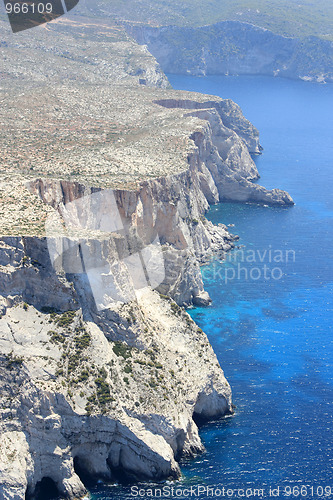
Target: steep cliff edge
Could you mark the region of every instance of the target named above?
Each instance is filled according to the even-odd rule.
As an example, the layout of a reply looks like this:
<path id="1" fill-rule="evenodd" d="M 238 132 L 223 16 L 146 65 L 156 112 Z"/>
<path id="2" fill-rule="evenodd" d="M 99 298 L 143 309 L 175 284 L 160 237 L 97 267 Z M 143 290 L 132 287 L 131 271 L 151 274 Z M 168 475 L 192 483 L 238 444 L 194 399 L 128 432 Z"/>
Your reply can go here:
<path id="1" fill-rule="evenodd" d="M 103 183 L 103 188 L 112 187 L 117 205 L 122 215 L 123 223 L 131 233 L 137 248 L 142 248 L 152 243 L 157 235 L 164 249 L 164 260 L 167 271 L 165 279 L 158 290 L 169 295 L 179 304 L 203 303 L 204 292 L 199 266 L 219 251 L 221 255 L 233 246 L 233 239 L 225 226 L 215 227 L 203 217 L 210 205 L 225 200 L 254 202 L 285 206 L 292 205 L 293 201 L 287 192 L 275 189 L 271 191 L 251 182 L 260 177 L 249 151 L 259 153 L 261 149 L 257 130 L 243 116 L 239 107 L 231 101 L 216 98 L 207 101 L 200 94 L 168 92 L 170 99 L 153 99 L 151 108 L 165 128 L 154 135 L 149 132 L 150 149 L 157 161 L 151 166 L 147 155 L 138 175 L 145 179 L 134 184 L 125 181 L 124 164 L 128 160 L 127 175 L 133 178 L 130 161 L 142 148 L 136 135 L 134 152 L 132 134 L 130 134 L 130 147 L 123 141 L 121 150 L 123 166 L 121 177 L 124 188 L 115 188 L 118 184 L 117 174 L 110 169 Z M 101 188 L 73 181 L 61 181 L 42 178 L 28 182 L 29 190 L 45 203 L 58 211 L 67 203 L 84 196 L 88 197 Z M 150 113 L 149 120 L 156 126 L 156 121 Z M 165 149 L 165 145 L 172 142 L 173 149 Z M 149 98 L 155 98 L 158 94 L 149 92 Z M 176 129 L 170 130 L 170 124 L 175 124 Z M 160 134 L 165 138 L 161 143 Z M 171 137 L 165 135 L 171 131 Z M 84 179 L 83 171 L 79 175 Z M 155 175 L 160 169 L 160 176 Z M 181 150 L 177 144 L 182 143 Z M 130 154 L 127 160 L 126 151 Z"/>
<path id="2" fill-rule="evenodd" d="M 128 23 L 125 24 L 127 31 L 141 44 L 145 44 L 161 65 L 165 73 L 188 74 L 201 76 L 214 74 L 221 75 L 268 75 L 322 82 L 333 82 L 332 64 L 333 60 L 333 42 L 313 36 L 302 38 L 293 38 L 280 35 L 254 25 L 237 21 L 225 21 L 219 23 L 197 28 L 172 26 L 154 27 Z"/>
<path id="3" fill-rule="evenodd" d="M 143 90 L 142 96 L 149 94 L 150 109 L 156 114 L 148 116 L 156 128 L 157 119 L 165 123 L 170 134 L 170 123 L 178 123 L 171 136 L 163 135 L 163 129 L 148 138 L 157 145 L 162 134 L 161 152 L 167 144 L 176 144 L 169 168 L 162 154 L 154 168 L 168 170 L 169 175 L 152 176 L 149 161 L 142 166 L 141 176 L 145 180 L 125 183 L 121 173 L 124 186 L 107 190 L 71 180 L 26 177 L 25 182 L 38 208 L 47 207 L 46 216 L 63 215 L 70 204 L 83 200 L 82 210 L 95 220 L 115 219 L 109 208 L 113 196 L 125 234 L 121 231 L 74 243 L 69 265 L 65 252 L 56 265 L 52 265 L 49 243 L 51 237 L 21 236 L 4 237 L 0 239 L 1 307 L 0 334 L 1 370 L 1 460 L 0 491 L 5 499 L 29 498 L 48 479 L 62 496 L 77 498 L 85 494 L 84 476 L 112 481 L 121 471 L 130 477 L 152 479 L 180 476 L 179 457 L 203 451 L 195 421 L 196 415 L 207 419 L 232 412 L 230 388 L 205 335 L 178 304 L 209 304 L 200 273 L 200 263 L 231 248 L 234 240 L 224 225 L 214 226 L 203 217 L 210 204 L 224 199 L 255 200 L 286 205 L 293 203 L 287 192 L 268 191 L 250 182 L 259 175 L 249 152 L 260 152 L 258 132 L 242 115 L 240 109 L 232 102 L 189 93 L 168 92 L 162 96 L 157 92 Z M 134 284 L 124 263 L 129 256 L 145 250 L 157 237 L 160 241 L 165 277 L 156 292 L 146 287 L 132 296 L 127 291 Z M 115 277 L 117 291 L 123 300 L 110 299 L 109 293 L 94 294 L 91 268 L 104 277 Z M 106 192 L 101 210 L 94 208 L 94 195 Z M 122 149 L 124 163 L 132 158 L 133 152 L 124 141 Z M 129 143 L 140 151 L 140 141 L 128 131 Z M 119 182 L 116 176 L 110 175 L 109 187 Z M 79 271 L 74 262 L 85 263 Z M 155 159 L 159 149 L 156 145 L 154 152 Z"/>
<path id="4" fill-rule="evenodd" d="M 167 88 L 171 86 L 157 62 L 145 47 L 138 45 L 132 38 L 128 36 L 123 28 L 110 19 L 92 19 L 88 17 L 67 16 L 42 27 L 22 32 L 17 36 L 12 34 L 9 23 L 0 18 L 0 46 L 2 85 L 21 85 L 23 81 L 27 89 L 33 83 L 41 86 L 50 83 L 54 85 L 65 82 L 70 83 L 79 82 L 83 85 L 88 83 L 97 85 L 107 83 L 113 86 L 116 82 L 126 85 L 145 85 L 156 88 Z"/>
<path id="5" fill-rule="evenodd" d="M 96 187 L 136 191 L 144 181 L 182 176 L 187 179 L 182 196 L 193 200 L 194 207 L 200 204 L 200 216 L 209 204 L 224 200 L 247 201 L 286 205 L 293 203 L 285 192 L 267 190 L 250 181 L 259 177 L 256 167 L 250 153 L 260 153 L 259 133 L 244 117 L 239 107 L 230 100 L 189 92 L 153 89 L 142 86 L 132 87 L 101 85 L 66 84 L 42 87 L 32 87 L 23 95 L 15 84 L 8 87 L 3 97 L 2 118 L 10 126 L 6 134 L 3 129 L 0 150 L 4 171 L 0 185 L 0 209 L 5 215 L 1 222 L 1 233 L 7 235 L 44 235 L 44 219 L 50 211 L 37 197 L 33 198 L 23 186 L 39 177 L 49 180 L 56 179 Z M 197 218 L 197 213 L 188 214 L 189 218 Z M 26 133 L 20 133 L 23 123 Z M 15 142 L 8 139 L 15 134 Z"/>
<path id="6" fill-rule="evenodd" d="M 251 182 L 259 177 L 250 153 L 260 153 L 259 135 L 234 103 L 210 96 L 163 89 L 169 85 L 155 60 L 143 47 L 139 48 L 117 28 L 80 20 L 67 24 L 66 20 L 34 33 L 0 45 L 5 57 L 1 117 L 6 126 L 1 131 L 0 262 L 0 354 L 1 389 L 0 494 L 6 500 L 29 499 L 46 483 L 62 496 L 75 499 L 85 495 L 84 477 L 113 481 L 120 473 L 136 479 L 176 478 L 180 473 L 178 459 L 204 450 L 195 423 L 196 417 L 213 418 L 231 413 L 231 390 L 206 337 L 180 305 L 208 304 L 210 299 L 203 286 L 199 265 L 232 248 L 235 239 L 223 224 L 214 227 L 204 216 L 210 204 L 225 200 L 262 202 L 286 206 L 293 203 L 288 193 L 277 190 L 269 191 Z M 90 226 L 89 237 L 76 236 L 67 226 L 69 206 L 74 207 L 74 223 L 85 217 Z M 136 280 L 150 278 L 149 270 L 164 272 L 164 278 L 153 287 L 136 287 Z M 47 230 L 49 221 L 60 221 L 60 233 Z M 141 277 L 130 271 L 134 259 L 141 263 Z M 109 230 L 98 231 L 101 220 Z M 45 84 L 50 75 L 55 77 L 52 85 Z M 81 37 L 73 42 L 71 31 Z M 27 56 L 33 45 L 35 56 Z M 95 207 L 99 194 L 103 202 Z"/>
<path id="7" fill-rule="evenodd" d="M 51 267 L 45 242 L 36 239 L 2 238 L 0 255 L 2 279 L 11 270 L 15 277 L 11 295 L 2 300 L 2 316 L 0 321 L 1 425 L 0 492 L 3 499 L 23 499 L 39 488 L 45 478 L 50 478 L 61 496 L 78 499 L 87 492 L 80 478 L 88 475 L 92 479 L 114 480 L 120 470 L 131 478 L 154 479 L 180 476 L 177 460 L 181 456 L 196 453 L 203 449 L 193 416 L 213 417 L 231 411 L 230 388 L 205 335 L 173 301 L 147 289 L 134 301 L 108 309 L 109 331 L 103 331 L 85 308 L 82 314 L 82 296 L 88 295 L 87 287 L 69 281 L 64 274 L 55 274 Z M 61 307 L 65 299 L 77 309 L 61 313 L 50 312 L 52 306 Z M 41 294 L 50 305 L 48 309 L 39 307 Z M 34 305 L 22 302 L 22 288 L 24 297 L 30 296 Z M 28 277 L 35 276 L 29 293 Z"/>

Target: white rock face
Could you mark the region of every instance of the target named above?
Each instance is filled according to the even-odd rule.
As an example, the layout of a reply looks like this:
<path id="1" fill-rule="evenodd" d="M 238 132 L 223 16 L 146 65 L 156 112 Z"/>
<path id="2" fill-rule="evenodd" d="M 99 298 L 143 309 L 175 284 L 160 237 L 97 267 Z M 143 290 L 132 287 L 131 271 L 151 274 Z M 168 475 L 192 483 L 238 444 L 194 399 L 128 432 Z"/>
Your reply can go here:
<path id="1" fill-rule="evenodd" d="M 250 182 L 259 176 L 249 153 L 260 153 L 258 133 L 233 102 L 191 93 L 155 90 L 149 87 L 168 87 L 167 79 L 145 47 L 137 47 L 131 39 L 108 41 L 104 30 L 98 43 L 90 43 L 89 58 L 85 45 L 73 43 L 72 30 L 81 29 L 72 24 L 61 45 L 72 65 L 56 65 L 50 46 L 52 39 L 59 52 L 58 22 L 49 31 L 36 30 L 34 39 L 23 34 L 15 49 L 15 62 L 4 56 L 4 71 L 13 78 L 7 81 L 6 119 L 17 133 L 5 144 L 8 166 L 1 184 L 4 219 L 2 234 L 15 236 L 0 238 L 0 497 L 6 500 L 21 500 L 32 497 L 47 477 L 62 496 L 77 500 L 87 493 L 80 476 L 87 474 L 94 478 L 112 480 L 121 471 L 131 477 L 156 480 L 180 475 L 179 457 L 204 451 L 194 417 L 213 418 L 231 413 L 231 390 L 206 336 L 179 305 L 208 304 L 210 300 L 203 286 L 199 265 L 231 249 L 235 239 L 222 224 L 215 226 L 203 217 L 210 205 L 226 199 L 283 204 L 293 203 L 288 193 L 267 190 Z M 112 218 L 111 199 L 105 199 L 104 212 L 93 209 L 91 195 L 102 187 L 112 188 L 125 232 L 87 239 L 84 246 L 68 237 L 68 251 L 52 262 L 41 222 L 54 210 L 54 216 L 63 213 L 66 204 L 84 199 L 83 209 L 94 218 Z M 126 259 L 146 250 L 158 236 L 163 254 L 165 278 L 156 292 L 147 287 L 132 294 L 135 276 L 126 270 Z M 28 154 L 28 164 L 33 163 L 33 170 L 18 174 L 18 151 Z M 40 65 L 26 55 L 31 42 L 43 54 Z M 17 82 L 23 79 L 31 84 L 28 102 Z M 101 291 L 97 301 L 92 289 L 92 280 L 100 277 Z M 39 84 L 49 81 L 51 75 L 53 84 L 43 92 Z M 23 182 L 29 181 L 30 194 L 23 192 Z M 119 37 L 119 25 L 108 32 Z M 58 180 L 75 176 L 77 182 Z"/>
<path id="2" fill-rule="evenodd" d="M 71 314 L 69 321 L 66 314 L 45 314 L 31 305 L 19 304 L 9 307 L 0 321 L 1 381 L 1 459 L 0 490 L 3 499 L 24 499 L 26 491 L 31 494 L 43 478 L 50 477 L 57 486 L 59 493 L 70 498 L 80 498 L 86 491 L 74 468 L 74 463 L 96 478 L 111 479 L 116 471 L 120 469 L 137 478 L 156 479 L 167 477 L 178 477 L 180 473 L 176 458 L 204 450 L 192 414 L 209 417 L 222 415 L 231 411 L 231 391 L 206 337 L 185 312 L 170 299 L 162 297 L 156 292 L 146 288 L 138 297 L 137 301 L 112 312 L 119 318 L 113 324 L 112 336 L 122 338 L 126 325 L 128 344 L 116 343 L 111 340 L 111 332 L 103 332 L 96 323 L 82 320 L 81 308 Z"/>
<path id="3" fill-rule="evenodd" d="M 177 26 L 166 26 L 154 27 L 137 23 L 126 22 L 125 26 L 128 32 L 141 44 L 147 45 L 150 51 L 157 59 L 166 73 L 202 76 L 209 75 L 266 75 L 322 82 L 329 82 L 333 81 L 332 66 L 332 56 L 333 46 L 331 40 L 324 40 L 315 36 L 297 38 L 284 36 L 254 25 L 250 22 L 233 21 L 229 20 L 199 27 Z M 307 56 L 310 52 L 314 55 L 311 59 Z"/>
<path id="4" fill-rule="evenodd" d="M 130 236 L 132 249 L 141 250 L 153 244 L 157 237 L 163 248 L 166 277 L 158 289 L 164 294 L 170 295 L 179 305 L 210 303 L 204 292 L 199 265 L 207 261 L 212 255 L 221 254 L 233 247 L 234 238 L 223 225 L 214 226 L 203 217 L 211 204 L 226 200 L 284 205 L 292 205 L 293 201 L 288 193 L 277 189 L 270 191 L 250 181 L 258 179 L 259 175 L 250 153 L 259 153 L 261 149 L 258 132 L 249 121 L 245 119 L 239 107 L 231 101 L 219 99 L 206 101 L 175 98 L 154 101 L 155 105 L 172 110 L 186 123 L 187 162 L 168 174 L 155 178 L 146 172 L 143 176 L 144 180 L 134 189 L 116 189 L 111 196 L 116 202 L 121 219 Z M 97 189 L 75 182 L 39 179 L 29 183 L 29 189 L 47 204 L 63 214 L 66 204 L 82 199 L 86 210 L 98 219 L 103 216 L 95 211 L 93 200 Z M 111 255 L 116 247 L 123 261 L 129 257 L 126 243 L 121 237 L 111 243 L 91 243 L 85 254 L 85 258 L 93 268 L 109 267 L 114 277 L 118 272 L 119 282 L 123 273 L 115 269 L 116 264 L 100 259 L 100 255 Z M 120 295 L 125 286 L 124 282 L 118 289 Z M 103 205 L 110 206 L 114 203 L 111 199 Z M 171 118 L 175 122 L 176 116 Z"/>
<path id="5" fill-rule="evenodd" d="M 205 335 L 172 299 L 146 288 L 136 295 L 135 299 L 126 304 L 116 301 L 106 312 L 97 310 L 83 269 L 68 266 L 79 258 L 78 248 L 52 267 L 46 239 L 31 237 L 1 238 L 0 249 L 1 292 L 0 349 L 1 354 L 2 435 L 9 436 L 5 443 L 20 443 L 21 452 L 14 474 L 10 474 L 13 458 L 10 445 L 6 444 L 0 490 L 5 498 L 24 498 L 25 492 L 31 495 L 45 477 L 50 477 L 62 495 L 74 498 L 84 495 L 86 491 L 76 471 L 83 470 L 96 478 L 111 479 L 118 469 L 138 478 L 155 479 L 180 476 L 177 458 L 204 450 L 192 415 L 210 418 L 231 412 L 231 391 Z M 159 234 L 165 258 L 166 278 L 160 289 L 175 297 L 179 303 L 209 303 L 209 296 L 203 289 L 199 264 L 215 252 L 229 250 L 233 240 L 225 226 L 215 227 L 203 218 L 208 202 L 200 187 L 198 172 L 190 163 L 189 170 L 173 176 L 144 182 L 138 191 L 115 191 L 120 213 L 129 232 L 132 252 L 144 248 Z M 84 264 L 89 268 L 98 268 L 104 260 L 113 272 L 118 267 L 117 284 L 122 293 L 128 285 L 120 261 L 127 253 L 124 237 L 118 234 L 106 238 L 88 241 Z M 78 184 L 40 180 L 32 186 L 45 202 L 59 209 L 66 203 L 90 193 L 90 189 Z M 50 314 L 51 309 L 59 311 L 76 310 L 76 313 Z M 96 213 L 87 206 L 88 213 Z"/>

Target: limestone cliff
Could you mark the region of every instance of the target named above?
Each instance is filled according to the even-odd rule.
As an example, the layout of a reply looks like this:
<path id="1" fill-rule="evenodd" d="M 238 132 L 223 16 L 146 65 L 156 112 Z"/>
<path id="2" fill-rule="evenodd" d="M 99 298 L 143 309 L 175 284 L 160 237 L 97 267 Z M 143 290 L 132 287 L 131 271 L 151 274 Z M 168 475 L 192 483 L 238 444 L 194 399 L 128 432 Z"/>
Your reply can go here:
<path id="1" fill-rule="evenodd" d="M 204 217 L 210 205 L 225 200 L 256 202 L 286 206 L 294 204 L 288 193 L 277 189 L 270 191 L 252 181 L 260 177 L 250 153 L 260 153 L 259 133 L 243 116 L 238 106 L 230 100 L 195 101 L 188 99 L 170 99 L 154 100 L 155 106 L 177 111 L 173 119 L 182 117 L 189 135 L 187 144 L 184 148 L 187 155 L 183 164 L 172 167 L 174 171 L 168 175 L 156 177 L 139 182 L 134 189 L 114 189 L 115 198 L 122 217 L 122 224 L 127 227 L 133 241 L 132 246 L 139 249 L 151 244 L 158 235 L 163 248 L 166 276 L 159 288 L 161 292 L 170 296 L 180 305 L 207 304 L 209 299 L 203 288 L 200 265 L 218 253 L 222 255 L 233 246 L 233 237 L 222 224 L 217 228 Z M 65 204 L 86 195 L 89 204 L 89 195 L 101 189 L 70 181 L 59 181 L 40 178 L 28 183 L 29 189 L 45 203 L 60 211 Z M 125 249 L 123 257 L 127 256 Z"/>
<path id="2" fill-rule="evenodd" d="M 24 81 L 26 89 L 33 84 L 41 86 L 51 82 L 54 85 L 60 82 L 79 82 L 83 85 L 89 83 L 96 85 L 103 84 L 114 85 L 117 81 L 124 85 L 143 85 L 151 87 L 167 88 L 171 86 L 159 65 L 146 47 L 140 46 L 126 34 L 125 30 L 111 20 L 96 20 L 86 17 L 66 16 L 46 25 L 35 29 L 22 32 L 18 36 L 13 36 L 9 24 L 4 19 L 0 18 L 1 39 L 0 44 L 1 63 L 0 70 L 3 77 L 2 85 L 19 85 Z"/>
<path id="3" fill-rule="evenodd" d="M 164 477 L 178 477 L 180 473 L 177 461 L 180 456 L 193 454 L 203 449 L 193 416 L 212 417 L 231 411 L 230 388 L 205 335 L 182 309 L 169 298 L 145 288 L 136 299 L 126 304 L 119 302 L 100 315 L 92 308 L 86 279 L 52 269 L 45 240 L 34 238 L 2 238 L 0 250 L 1 274 L 0 366 L 1 374 L 1 443 L 0 492 L 3 499 L 22 499 L 30 495 L 45 477 L 51 478 L 62 496 L 78 498 L 86 492 L 79 476 L 83 472 L 97 479 L 114 479 L 120 469 L 133 478 L 158 479 Z M 116 251 L 109 242 L 109 258 Z"/>
<path id="4" fill-rule="evenodd" d="M 181 218 L 199 219 L 211 203 L 228 200 L 287 205 L 292 203 L 290 196 L 280 190 L 269 191 L 251 182 L 259 176 L 251 154 L 257 154 L 261 151 L 258 132 L 243 115 L 239 107 L 232 101 L 191 92 L 153 89 L 142 86 L 134 87 L 72 84 L 29 88 L 27 99 L 14 84 L 6 90 L 1 111 L 4 121 L 10 124 L 9 134 L 4 132 L 0 145 L 5 173 L 0 184 L 0 210 L 7 215 L 1 220 L 0 233 L 7 235 L 44 235 L 44 219 L 49 212 L 49 207 L 30 195 L 24 186 L 28 182 L 35 182 L 36 178 L 54 179 L 90 187 L 136 191 L 146 182 L 160 190 L 171 185 L 171 190 L 166 189 L 169 201 L 183 199 L 179 204 L 188 206 L 186 200 L 191 200 L 194 208 L 187 208 Z M 27 133 L 20 133 L 23 122 Z M 8 140 L 14 133 L 15 141 Z"/>
<path id="5" fill-rule="evenodd" d="M 252 24 L 236 21 L 225 21 L 215 24 L 196 28 L 175 26 L 153 27 L 136 24 L 126 23 L 127 30 L 141 44 L 147 45 L 149 50 L 156 58 L 166 73 L 189 74 L 202 76 L 215 74 L 220 75 L 268 75 L 322 82 L 328 82 L 333 81 L 332 63 L 333 59 L 333 45 L 331 41 L 312 36 L 300 39 L 282 36 Z"/>
<path id="6" fill-rule="evenodd" d="M 224 199 L 255 200 L 289 205 L 293 202 L 286 192 L 266 190 L 250 182 L 259 176 L 249 152 L 260 152 L 258 133 L 233 102 L 216 99 L 193 99 L 193 94 L 185 93 L 187 99 L 176 98 L 177 94 L 170 92 L 164 99 L 156 92 L 154 107 L 162 117 L 179 121 L 188 135 L 183 147 L 184 161 L 168 175 L 146 178 L 133 187 L 112 190 L 122 224 L 127 230 L 89 239 L 85 244 L 84 265 L 79 270 L 74 263 L 82 263 L 82 243 L 74 245 L 70 257 L 63 254 L 56 266 L 52 265 L 47 238 L 32 236 L 3 237 L 0 241 L 1 305 L 0 335 L 1 403 L 1 454 L 0 492 L 5 500 L 29 498 L 48 477 L 63 497 L 78 498 L 87 492 L 81 480 L 86 474 L 96 479 L 114 480 L 120 471 L 133 478 L 156 479 L 180 476 L 179 457 L 203 451 L 195 420 L 196 416 L 209 418 L 231 413 L 231 391 L 206 336 L 178 304 L 207 304 L 210 300 L 203 287 L 199 266 L 213 255 L 222 254 L 233 246 L 234 239 L 223 225 L 214 226 L 203 217 L 210 204 Z M 91 205 L 94 194 L 105 192 L 100 188 L 73 181 L 40 178 L 26 181 L 30 192 L 55 214 L 63 214 L 69 204 L 84 200 L 80 210 L 97 220 L 114 218 L 106 197 L 102 212 Z M 153 242 L 158 234 L 166 276 L 156 291 L 146 287 L 130 297 L 128 291 L 132 279 L 124 265 L 127 257 L 143 250 Z M 103 276 L 113 276 L 123 300 L 110 300 L 107 307 L 97 307 L 89 269 L 103 269 Z"/>
<path id="7" fill-rule="evenodd" d="M 3 85 L 1 151 L 2 170 L 0 208 L 3 216 L 0 231 L 0 409 L 0 496 L 6 500 L 31 499 L 47 478 L 61 496 L 76 499 L 86 494 L 83 477 L 112 480 L 122 473 L 132 478 L 157 479 L 180 476 L 179 459 L 203 450 L 195 420 L 222 416 L 232 412 L 230 387 L 206 337 L 180 305 L 209 304 L 200 273 L 200 264 L 232 248 L 235 239 L 224 225 L 215 226 L 204 218 L 209 205 L 225 200 L 247 201 L 285 205 L 294 203 L 287 193 L 277 190 L 269 191 L 251 182 L 259 177 L 251 153 L 260 153 L 259 133 L 243 116 L 237 104 L 211 96 L 172 91 L 154 58 L 143 48 L 138 47 L 116 26 L 110 27 L 81 18 L 76 21 L 61 20 L 44 30 L 36 29 L 30 39 L 26 34 L 2 43 L 4 80 Z M 64 231 L 64 235 L 44 233 L 48 220 L 64 222 L 70 204 L 76 208 L 72 222 L 85 217 L 94 231 L 101 220 L 111 227 L 117 217 L 122 230 L 110 230 L 83 238 Z M 126 263 L 139 254 L 141 263 L 146 257 L 166 275 L 157 287 L 135 289 L 135 275 Z M 146 251 L 158 238 L 162 264 Z M 54 259 L 50 249 L 58 250 L 60 244 L 67 248 Z M 100 192 L 104 204 L 96 209 L 94 200 Z"/>

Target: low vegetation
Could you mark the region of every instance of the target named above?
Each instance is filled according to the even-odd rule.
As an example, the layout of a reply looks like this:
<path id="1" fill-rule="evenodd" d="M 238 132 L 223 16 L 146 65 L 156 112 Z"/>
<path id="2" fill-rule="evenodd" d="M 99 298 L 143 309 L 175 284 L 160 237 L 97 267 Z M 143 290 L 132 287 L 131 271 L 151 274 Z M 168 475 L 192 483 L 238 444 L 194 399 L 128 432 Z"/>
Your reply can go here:
<path id="1" fill-rule="evenodd" d="M 106 12 L 113 13 L 128 20 L 137 21 L 147 24 L 154 25 L 201 26 L 227 20 L 236 20 L 251 23 L 283 35 L 302 37 L 315 35 L 333 39 L 332 21 L 333 17 L 333 2 L 329 0 L 314 1 L 304 0 L 214 0 L 207 1 L 191 0 L 157 0 L 153 2 L 149 0 L 132 0 L 130 12 L 128 8 L 129 1 L 110 0 L 89 1 L 95 13 L 101 12 L 101 7 Z"/>
<path id="2" fill-rule="evenodd" d="M 122 357 L 125 359 L 127 359 L 131 357 L 132 355 L 131 349 L 127 344 L 120 342 L 115 342 L 113 347 L 113 351 L 118 357 Z"/>
<path id="3" fill-rule="evenodd" d="M 15 356 L 12 352 L 5 356 L 5 358 L 7 363 L 6 365 L 7 369 L 12 370 L 13 368 L 17 368 L 21 366 L 23 363 L 24 359 L 23 357 Z"/>

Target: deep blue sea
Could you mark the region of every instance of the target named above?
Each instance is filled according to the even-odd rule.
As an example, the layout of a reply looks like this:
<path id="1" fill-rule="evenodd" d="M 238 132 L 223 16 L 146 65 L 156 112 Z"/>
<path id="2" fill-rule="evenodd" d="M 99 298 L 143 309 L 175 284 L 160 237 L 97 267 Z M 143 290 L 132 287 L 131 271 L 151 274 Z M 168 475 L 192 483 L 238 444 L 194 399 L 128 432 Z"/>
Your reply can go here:
<path id="1" fill-rule="evenodd" d="M 206 288 L 213 300 L 212 307 L 192 309 L 191 316 L 208 335 L 233 390 L 233 401 L 237 408 L 234 416 L 204 425 L 201 429 L 201 436 L 207 450 L 206 454 L 182 464 L 183 479 L 172 486 L 182 488 L 199 484 L 217 488 L 209 498 L 273 498 L 268 489 L 280 487 L 274 496 L 282 498 L 326 498 L 333 497 L 333 408 L 333 313 L 333 86 L 264 77 L 217 77 L 199 78 L 169 75 L 173 88 L 197 91 L 232 99 L 240 105 L 245 115 L 260 131 L 263 154 L 255 159 L 261 176 L 259 183 L 269 188 L 278 187 L 289 191 L 297 205 L 289 208 L 273 208 L 250 204 L 223 203 L 211 208 L 208 217 L 215 223 L 233 224 L 231 231 L 240 236 L 239 249 L 228 257 L 226 262 L 215 262 L 202 269 Z M 110 486 L 95 491 L 97 499 L 131 498 L 129 488 Z M 265 489 L 263 496 L 255 488 Z M 148 493 L 149 485 L 141 485 Z M 198 498 L 208 498 L 203 494 Z"/>

